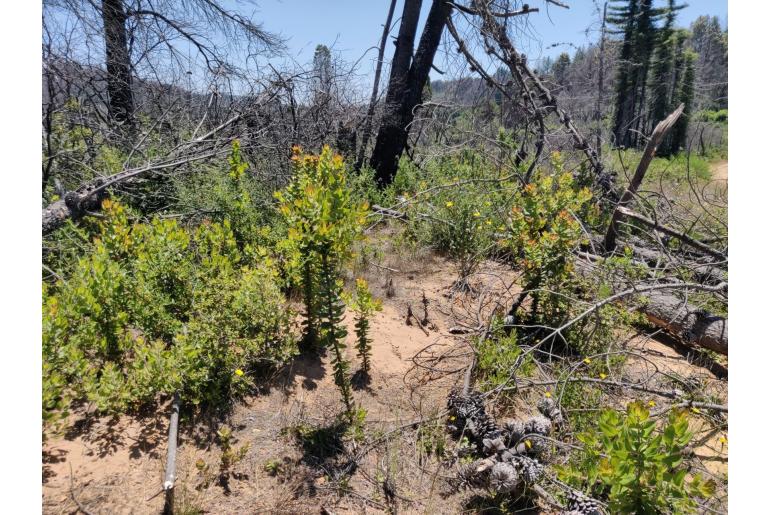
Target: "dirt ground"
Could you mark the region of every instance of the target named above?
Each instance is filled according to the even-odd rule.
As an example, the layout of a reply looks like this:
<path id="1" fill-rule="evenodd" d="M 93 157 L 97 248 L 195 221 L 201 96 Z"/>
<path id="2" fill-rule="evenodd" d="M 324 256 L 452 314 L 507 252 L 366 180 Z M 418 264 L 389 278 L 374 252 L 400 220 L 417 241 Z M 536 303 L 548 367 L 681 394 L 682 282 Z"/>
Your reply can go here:
<path id="1" fill-rule="evenodd" d="M 378 266 L 360 264 L 357 272 L 367 277 L 375 296 L 383 300 L 383 309 L 372 321 L 373 352 L 371 381 L 367 384 L 356 383 L 355 403 L 366 410 L 366 439 L 347 450 L 360 458 L 351 470 L 336 442 L 332 422 L 340 410 L 340 400 L 330 372 L 329 357 L 301 357 L 262 386 L 262 391 L 238 404 L 224 420 L 181 419 L 175 513 L 325 513 L 381 513 L 455 513 L 484 511 L 476 494 L 446 492 L 445 481 L 454 471 L 426 451 L 425 436 L 430 429 L 443 433 L 443 423 L 437 415 L 444 408 L 449 388 L 460 383 L 473 354 L 464 336 L 449 334 L 461 328 L 476 328 L 495 310 L 507 305 L 518 290 L 515 274 L 505 265 L 486 261 L 472 280 L 476 295 L 453 293 L 454 267 L 444 259 L 423 251 L 405 255 L 387 247 Z M 81 411 L 78 423 L 63 435 L 50 435 L 44 444 L 42 501 L 44 514 L 138 514 L 161 513 L 163 505 L 161 487 L 165 461 L 169 406 L 167 401 L 145 417 L 89 418 Z M 726 395 L 726 381 L 665 344 L 660 337 L 637 336 L 624 343 L 640 356 L 630 361 L 630 374 L 646 375 L 656 384 L 673 375 L 714 383 L 715 395 Z M 218 479 L 221 450 L 215 432 L 224 422 L 233 430 L 233 447 L 248 446 L 243 460 L 236 464 L 227 482 Z M 697 451 L 715 476 L 726 470 L 726 447 L 719 443 L 720 433 L 696 435 L 704 441 Z M 427 301 L 428 327 L 405 323 L 408 305 L 419 319 L 424 317 L 423 294 Z M 347 350 L 353 372 L 360 366 L 351 344 Z M 423 439 L 418 443 L 416 422 L 422 422 Z M 349 343 L 353 342 L 352 322 L 348 320 Z"/>
<path id="2" fill-rule="evenodd" d="M 712 177 L 712 181 L 722 181 L 727 183 L 728 179 L 728 160 L 722 160 L 711 164 Z"/>

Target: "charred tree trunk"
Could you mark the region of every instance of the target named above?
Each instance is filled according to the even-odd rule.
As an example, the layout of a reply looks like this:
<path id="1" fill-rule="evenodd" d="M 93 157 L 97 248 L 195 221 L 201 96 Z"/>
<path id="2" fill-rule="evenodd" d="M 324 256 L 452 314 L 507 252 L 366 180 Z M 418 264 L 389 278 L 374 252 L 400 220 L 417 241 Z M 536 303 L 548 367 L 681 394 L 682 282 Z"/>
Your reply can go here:
<path id="1" fill-rule="evenodd" d="M 370 139 L 372 124 L 377 98 L 386 44 L 397 0 L 391 0 L 391 2 L 383 31 L 378 54 L 373 87 L 369 105 L 366 116 L 362 133 L 362 138 L 355 166 L 356 171 L 361 169 L 365 156 L 366 148 Z"/>
<path id="2" fill-rule="evenodd" d="M 102 0 L 102 14 L 106 52 L 107 84 L 109 99 L 109 111 L 111 118 L 120 124 L 133 125 L 133 116 L 134 106 L 132 92 L 131 64 L 128 50 L 126 28 L 126 14 L 122 0 Z"/>
<path id="3" fill-rule="evenodd" d="M 386 178 L 396 175 L 398 157 L 396 153 L 398 134 L 403 131 L 403 125 L 401 119 L 401 104 L 411 62 L 422 0 L 405 0 L 398 37 L 395 43 L 396 47 L 392 61 L 384 111 L 370 162 L 370 166 L 376 170 L 375 178 L 379 186 L 383 187 L 392 182 Z"/>
<path id="4" fill-rule="evenodd" d="M 687 345 L 696 345 L 724 355 L 728 355 L 728 319 L 707 312 L 693 306 L 674 296 L 660 293 L 648 294 L 648 302 L 641 310 L 650 322 L 681 338 Z"/>
<path id="5" fill-rule="evenodd" d="M 396 173 L 399 159 L 406 147 L 409 127 L 414 118 L 414 109 L 420 103 L 422 92 L 427 80 L 438 45 L 452 9 L 452 5 L 442 0 L 434 0 L 424 27 L 418 48 L 404 81 L 400 81 L 402 69 L 398 69 L 395 78 L 392 70 L 388 93 L 386 110 L 378 135 L 370 165 L 377 171 L 375 176 L 380 188 L 391 183 Z M 412 2 L 408 0 L 405 6 L 405 14 L 410 3 L 421 4 L 419 0 Z M 394 66 L 402 66 L 401 62 L 394 57 Z M 397 46 L 397 55 L 400 50 Z"/>
<path id="6" fill-rule="evenodd" d="M 724 355 L 728 355 L 728 319 L 708 312 L 695 306 L 674 292 L 678 290 L 686 291 L 727 292 L 727 283 L 722 283 L 712 286 L 678 283 L 653 285 L 649 287 L 620 279 L 610 281 L 615 290 L 630 288 L 606 299 L 621 303 L 632 297 L 644 296 L 645 300 L 638 308 L 652 324 L 665 330 L 677 337 L 688 346 L 699 346 Z M 604 259 L 598 256 L 591 256 L 591 260 L 575 259 L 575 267 L 580 273 L 592 274 L 595 266 L 589 261 Z"/>

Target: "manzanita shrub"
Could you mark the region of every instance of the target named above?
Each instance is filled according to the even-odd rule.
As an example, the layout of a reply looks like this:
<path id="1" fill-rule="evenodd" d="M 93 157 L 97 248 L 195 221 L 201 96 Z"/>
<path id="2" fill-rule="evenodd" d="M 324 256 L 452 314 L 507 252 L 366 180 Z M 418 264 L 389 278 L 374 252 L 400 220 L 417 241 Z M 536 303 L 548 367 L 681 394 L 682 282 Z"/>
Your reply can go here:
<path id="1" fill-rule="evenodd" d="M 228 221 L 204 224 L 188 230 L 173 220 L 155 219 L 148 223 L 130 223 L 124 206 L 106 199 L 103 205 L 104 216 L 88 253 L 79 259 L 71 275 L 43 288 L 43 420 L 52 421 L 65 414 L 71 401 L 87 401 L 103 412 L 121 412 L 136 408 L 161 393 L 180 392 L 187 403 L 221 403 L 249 389 L 254 372 L 265 365 L 283 363 L 298 352 L 291 328 L 292 318 L 279 287 L 276 269 L 266 252 L 257 265 L 247 266 Z"/>
<path id="2" fill-rule="evenodd" d="M 292 160 L 295 166 L 295 176 L 285 190 L 275 194 L 288 227 L 289 268 L 295 269 L 295 281 L 301 286 L 305 308 L 305 349 L 311 349 L 319 345 L 332 349 L 335 384 L 340 389 L 348 417 L 352 420 L 354 410 L 349 373 L 350 366 L 344 356 L 345 339 L 348 333 L 342 322 L 345 308 L 342 299 L 343 282 L 341 278 L 341 268 L 351 257 L 353 241 L 361 237 L 367 209 L 367 204 L 357 202 L 347 183 L 347 173 L 342 157 L 334 154 L 328 146 L 324 146 L 319 156 L 303 153 L 299 147 L 294 147 Z"/>
<path id="3" fill-rule="evenodd" d="M 687 412 L 682 410 L 672 410 L 661 428 L 642 401 L 628 403 L 625 413 L 610 409 L 604 410 L 598 418 L 598 429 L 581 433 L 578 437 L 584 449 L 567 465 L 559 469 L 560 477 L 575 487 L 588 492 L 591 496 L 608 501 L 609 513 L 655 514 L 660 513 L 694 513 L 697 509 L 696 499 L 711 496 L 714 490 L 713 481 L 705 481 L 699 474 L 691 475 L 685 462 L 686 449 L 692 437 Z"/>

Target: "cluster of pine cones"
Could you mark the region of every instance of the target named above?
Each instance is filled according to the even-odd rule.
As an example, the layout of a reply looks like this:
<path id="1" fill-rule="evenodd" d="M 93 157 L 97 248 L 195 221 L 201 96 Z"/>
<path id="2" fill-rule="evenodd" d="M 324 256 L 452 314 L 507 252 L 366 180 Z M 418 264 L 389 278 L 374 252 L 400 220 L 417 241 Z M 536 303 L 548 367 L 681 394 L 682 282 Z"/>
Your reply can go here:
<path id="1" fill-rule="evenodd" d="M 475 445 L 477 453 L 486 457 L 459 466 L 457 488 L 489 488 L 501 493 L 511 494 L 520 493 L 525 486 L 535 484 L 543 474 L 544 466 L 540 461 L 550 448 L 549 436 L 554 428 L 563 422 L 563 416 L 557 404 L 549 397 L 542 398 L 537 407 L 541 414 L 522 420 L 509 420 L 500 425 L 486 412 L 482 394 L 474 389 L 463 395 L 458 389 L 453 389 L 448 396 L 447 406 L 449 411 L 448 429 L 457 437 L 465 436 Z M 599 507 L 596 502 L 576 492 L 571 492 L 565 514 L 572 515 L 600 515 Z"/>

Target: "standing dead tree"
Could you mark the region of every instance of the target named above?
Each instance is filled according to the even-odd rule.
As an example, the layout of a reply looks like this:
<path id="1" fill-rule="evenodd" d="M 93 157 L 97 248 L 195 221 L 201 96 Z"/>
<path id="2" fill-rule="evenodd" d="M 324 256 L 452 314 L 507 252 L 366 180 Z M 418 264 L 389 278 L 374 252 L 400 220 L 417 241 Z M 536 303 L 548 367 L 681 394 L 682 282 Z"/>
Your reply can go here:
<path id="1" fill-rule="evenodd" d="M 633 198 L 642 181 L 659 145 L 674 125 L 684 111 L 684 104 L 680 104 L 678 108 L 666 118 L 658 123 L 649 140 L 646 146 L 635 173 L 628 187 L 623 193 L 612 216 L 604 241 L 604 247 L 607 252 L 612 252 L 615 248 L 618 222 L 624 214 L 620 208 L 626 207 Z"/>
<path id="2" fill-rule="evenodd" d="M 119 124 L 133 125 L 134 102 L 133 101 L 131 64 L 127 40 L 126 27 L 127 17 L 122 0 L 102 0 L 102 15 L 104 26 L 104 36 L 106 52 L 107 84 L 110 116 Z"/>
<path id="3" fill-rule="evenodd" d="M 396 173 L 399 159 L 407 146 L 409 127 L 413 120 L 415 108 L 420 104 L 422 95 L 443 31 L 452 11 L 452 4 L 443 0 L 433 0 L 416 52 L 412 59 L 412 51 L 421 4 L 421 0 L 406 0 L 394 56 L 391 66 L 391 72 L 383 117 L 370 162 L 371 166 L 376 170 L 376 180 L 381 187 L 391 183 Z"/>

